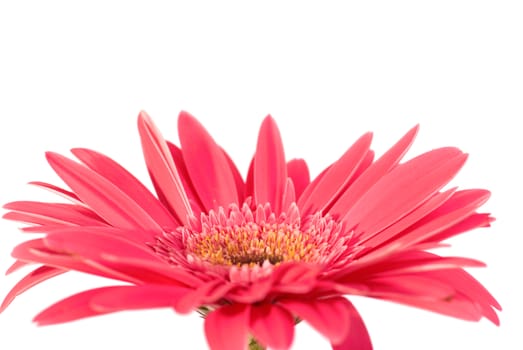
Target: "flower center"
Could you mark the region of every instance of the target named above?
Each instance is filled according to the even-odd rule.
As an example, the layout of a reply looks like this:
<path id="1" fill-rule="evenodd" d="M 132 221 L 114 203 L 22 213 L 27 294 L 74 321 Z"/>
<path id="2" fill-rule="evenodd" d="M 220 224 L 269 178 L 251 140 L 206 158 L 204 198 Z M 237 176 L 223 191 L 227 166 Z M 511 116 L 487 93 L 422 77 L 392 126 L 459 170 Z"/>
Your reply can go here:
<path id="1" fill-rule="evenodd" d="M 318 250 L 312 239 L 310 232 L 301 232 L 298 226 L 285 223 L 278 224 L 249 222 L 242 225 L 227 226 L 217 225 L 210 227 L 203 232 L 194 234 L 188 239 L 186 247 L 188 253 L 192 258 L 205 261 L 215 265 L 235 265 L 239 266 L 246 265 L 252 266 L 261 265 L 267 261 L 273 265 L 288 261 L 310 261 L 317 257 Z"/>
<path id="2" fill-rule="evenodd" d="M 150 245 L 157 254 L 171 264 L 189 267 L 194 271 L 199 271 L 204 274 L 213 273 L 227 275 L 232 271 L 249 271 L 257 275 L 262 271 L 269 271 L 271 266 L 286 262 L 304 262 L 317 264 L 332 269 L 344 266 L 351 261 L 358 248 L 354 243 L 352 232 L 344 232 L 343 225 L 332 218 L 318 213 L 301 218 L 298 207 L 293 202 L 285 212 L 277 215 L 273 213 L 269 204 L 262 205 L 252 208 L 246 203 L 240 208 L 236 205 L 232 205 L 227 209 L 221 208 L 201 214 L 200 221 L 193 217 L 188 225 L 179 228 L 174 232 L 165 232 Z"/>

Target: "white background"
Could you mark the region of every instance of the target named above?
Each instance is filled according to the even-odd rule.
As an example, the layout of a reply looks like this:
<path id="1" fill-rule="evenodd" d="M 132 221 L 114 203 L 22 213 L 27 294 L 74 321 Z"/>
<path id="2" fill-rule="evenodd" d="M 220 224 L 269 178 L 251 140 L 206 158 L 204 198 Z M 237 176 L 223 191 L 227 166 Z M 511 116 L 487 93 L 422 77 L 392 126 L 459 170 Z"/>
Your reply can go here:
<path id="1" fill-rule="evenodd" d="M 455 145 L 472 154 L 466 166 L 452 184 L 463 188 L 478 187 L 491 189 L 494 195 L 484 208 L 498 219 L 490 229 L 475 231 L 452 241 L 454 248 L 441 253 L 465 255 L 487 261 L 489 268 L 472 271 L 493 293 L 504 307 L 499 328 L 486 322 L 470 323 L 376 300 L 356 299 L 377 349 L 522 349 L 521 328 L 521 208 L 522 117 L 523 69 L 523 10 L 519 1 L 402 1 L 334 3 L 226 2 L 178 4 L 92 1 L 84 3 L 5 1 L 0 2 L 0 203 L 22 199 L 53 199 L 24 184 L 33 179 L 61 184 L 46 164 L 42 152 L 50 150 L 66 153 L 70 147 L 81 146 L 102 151 L 119 161 L 149 185 L 140 150 L 135 118 L 141 109 L 148 111 L 168 138 L 176 141 L 176 115 L 182 108 L 197 116 L 245 172 L 255 147 L 257 128 L 268 112 L 279 122 L 288 157 L 306 157 L 314 175 L 342 154 L 354 139 L 367 130 L 375 131 L 375 150 L 380 154 L 415 123 L 422 123 L 419 138 L 408 157 L 437 146 Z M 30 319 L 47 305 L 77 291 L 111 282 L 73 273 L 50 281 L 19 297 L 0 318 L 0 349 L 206 349 L 201 320 L 195 316 L 178 316 L 167 310 L 122 313 L 58 326 L 36 328 Z M 9 254 L 13 246 L 24 238 L 14 222 L 0 222 L 0 271 L 12 263 Z M 327 342 L 304 324 L 298 327 L 294 349 L 329 349 Z M 23 274 L 0 278 L 0 294 L 2 298 Z"/>

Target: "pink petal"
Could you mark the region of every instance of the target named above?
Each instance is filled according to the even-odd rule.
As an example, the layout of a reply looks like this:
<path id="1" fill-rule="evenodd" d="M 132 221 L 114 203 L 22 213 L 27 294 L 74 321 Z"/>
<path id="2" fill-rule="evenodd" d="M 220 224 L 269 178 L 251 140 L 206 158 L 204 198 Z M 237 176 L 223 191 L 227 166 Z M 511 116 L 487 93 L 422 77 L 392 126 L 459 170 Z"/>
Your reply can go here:
<path id="1" fill-rule="evenodd" d="M 117 236 L 118 230 L 107 228 L 102 228 L 98 229 L 94 228 L 79 227 L 71 229 L 55 232 L 48 234 L 44 239 L 46 246 L 55 251 L 68 253 L 79 257 L 83 256 L 96 261 L 113 259 L 116 260 L 127 257 L 135 259 L 162 261 L 150 248 L 143 244 L 134 242 L 126 238 Z"/>
<path id="2" fill-rule="evenodd" d="M 193 184 L 204 206 L 208 210 L 217 208 L 220 206 L 227 207 L 232 203 L 238 204 L 238 194 L 234 175 L 231 169 L 229 162 L 221 149 L 204 128 L 196 119 L 186 112 L 181 112 L 178 121 L 178 129 L 182 152 L 184 161 L 191 178 Z"/>
<path id="3" fill-rule="evenodd" d="M 0 313 L 4 311 L 15 298 L 15 297 L 19 295 L 38 284 L 46 280 L 56 276 L 67 271 L 47 266 L 41 266 L 31 272 L 18 282 L 10 291 L 4 299 L 0 307 Z"/>
<path id="4" fill-rule="evenodd" d="M 68 224 L 69 225 L 61 224 L 51 224 L 53 225 L 49 225 L 29 226 L 20 228 L 21 231 L 25 233 L 48 233 L 70 228 L 72 227 L 76 227 L 76 226 Z M 95 227 L 97 226 L 93 226 L 91 227 Z"/>
<path id="5" fill-rule="evenodd" d="M 303 198 L 298 203 L 301 212 L 306 214 L 315 211 L 324 211 L 341 192 L 345 189 L 347 184 L 351 179 L 360 164 L 368 153 L 372 138 L 372 133 L 366 133 L 355 142 L 343 155 L 339 160 L 334 163 L 325 174 L 322 179 L 309 196 Z"/>
<path id="6" fill-rule="evenodd" d="M 334 297 L 326 299 L 305 300 L 291 299 L 279 300 L 277 303 L 286 309 L 296 316 L 306 321 L 320 333 L 329 339 L 331 343 L 337 345 L 344 341 L 349 333 L 350 327 L 350 319 L 349 308 L 350 304 L 344 297 Z"/>
<path id="7" fill-rule="evenodd" d="M 89 265 L 87 260 L 80 260 L 74 256 L 64 255 L 50 251 L 45 245 L 42 238 L 24 242 L 15 247 L 12 253 L 12 256 L 17 259 L 24 261 L 41 264 L 62 269 L 74 270 L 108 278 L 111 278 L 133 283 L 140 283 L 143 281 L 134 277 L 139 271 L 133 270 L 131 275 L 126 275 L 122 273 L 103 266 L 98 266 L 94 267 Z"/>
<path id="8" fill-rule="evenodd" d="M 173 144 L 168 141 L 167 142 L 168 147 L 179 175 L 185 191 L 191 203 L 197 204 L 191 206 L 195 212 L 195 216 L 198 217 L 198 214 L 205 210 L 205 209 L 200 199 L 192 182 L 184 161 L 182 152 L 180 148 Z"/>
<path id="9" fill-rule="evenodd" d="M 481 308 L 471 300 L 457 293 L 453 296 L 442 300 L 428 300 L 420 298 L 411 298 L 407 296 L 396 295 L 385 298 L 388 300 L 422 309 L 465 320 L 477 322 L 481 319 Z"/>
<path id="10" fill-rule="evenodd" d="M 320 270 L 319 266 L 300 262 L 289 262 L 287 263 L 282 263 L 275 268 L 272 275 L 273 281 L 273 287 L 271 291 L 281 293 L 297 293 L 302 294 L 313 290 L 317 282 Z"/>
<path id="11" fill-rule="evenodd" d="M 52 305 L 36 315 L 33 321 L 40 326 L 56 324 L 68 322 L 88 317 L 102 315 L 103 312 L 93 309 L 90 304 L 91 298 L 107 288 L 115 288 L 113 287 L 103 287 L 105 288 L 94 289 L 82 292 L 69 297 L 58 302 Z"/>
<path id="12" fill-rule="evenodd" d="M 17 212 L 7 212 L 1 217 L 4 219 L 16 221 L 31 224 L 46 226 L 69 227 L 74 225 L 69 222 L 54 218 L 44 217 L 39 215 Z"/>
<path id="13" fill-rule="evenodd" d="M 45 183 L 44 182 L 32 181 L 34 182 L 29 182 L 30 185 L 34 185 L 48 190 L 53 193 L 57 194 L 66 199 L 80 205 L 85 205 L 78 197 L 75 193 L 63 189 L 54 185 Z"/>
<path id="14" fill-rule="evenodd" d="M 350 320 L 349 333 L 343 342 L 337 345 L 332 345 L 332 350 L 371 350 L 373 349 L 370 337 L 363 320 L 360 315 L 356 308 L 349 301 L 347 307 L 349 314 Z"/>
<path id="15" fill-rule="evenodd" d="M 134 310 L 167 307 L 171 307 L 185 293 L 187 289 L 178 287 L 146 285 L 144 286 L 115 286 L 98 288 L 85 291 L 74 295 L 58 302 L 48 308 L 37 315 L 33 320 L 39 325 L 47 325 L 68 322 L 88 317 L 96 316 L 126 310 Z"/>
<path id="16" fill-rule="evenodd" d="M 482 189 L 469 189 L 455 192 L 449 200 L 418 222 L 411 228 L 414 229 L 420 227 L 438 218 L 462 209 L 465 208 L 472 208 L 477 209 L 490 198 L 490 192 Z"/>
<path id="17" fill-rule="evenodd" d="M 373 163 L 375 154 L 374 151 L 373 151 L 369 149 L 367 153 L 364 158 L 359 165 L 351 178 L 348 182 L 348 186 L 351 186 Z"/>
<path id="18" fill-rule="evenodd" d="M 74 225 L 97 226 L 103 226 L 108 225 L 99 216 L 83 206 L 73 204 L 57 203 L 52 203 L 29 201 L 10 202 L 3 207 L 6 209 L 28 213 L 28 214 L 48 218 L 52 220 L 56 219 L 62 222 Z"/>
<path id="19" fill-rule="evenodd" d="M 31 263 L 23 262 L 25 261 L 16 260 L 8 269 L 5 274 L 8 275 L 24 267 L 29 265 Z"/>
<path id="20" fill-rule="evenodd" d="M 293 341 L 294 333 L 294 320 L 292 316 L 289 312 L 277 305 L 273 304 L 263 304 L 261 305 L 254 305 L 251 307 L 250 322 L 250 328 L 255 338 L 262 344 L 275 350 L 284 349 L 289 349 Z"/>
<path id="21" fill-rule="evenodd" d="M 388 276 L 416 272 L 420 272 L 438 269 L 456 268 L 463 267 L 484 267 L 485 264 L 477 260 L 459 257 L 443 257 L 425 251 L 411 250 L 397 252 L 395 255 L 380 258 L 370 262 L 366 257 L 358 260 L 339 273 L 331 276 L 338 278 L 346 275 L 350 281 L 360 277 L 367 278 L 375 276 Z M 360 260 L 364 262 L 359 264 Z"/>
<path id="22" fill-rule="evenodd" d="M 219 280 L 212 280 L 206 283 L 201 284 L 197 287 L 187 292 L 174 306 L 175 310 L 180 313 L 189 313 L 199 306 L 204 304 L 207 305 L 219 304 L 224 297 L 234 285 L 234 284 Z"/>
<path id="23" fill-rule="evenodd" d="M 77 148 L 71 150 L 74 155 L 87 166 L 112 183 L 116 186 L 130 198 L 136 202 L 148 215 L 162 227 L 171 228 L 175 228 L 179 225 L 161 203 L 152 194 L 147 188 L 130 173 L 120 165 L 108 157 L 100 153 L 86 149 Z"/>
<path id="24" fill-rule="evenodd" d="M 245 198 L 253 198 L 254 196 L 254 166 L 255 162 L 253 157 L 250 162 L 247 174 L 245 185 Z"/>
<path id="25" fill-rule="evenodd" d="M 455 224 L 460 222 L 468 217 L 480 206 L 487 201 L 490 195 L 487 190 L 483 192 L 476 192 L 474 196 L 468 197 L 468 204 L 463 204 L 463 207 L 453 211 L 449 211 L 442 207 L 432 213 L 423 220 L 410 228 L 404 235 L 380 249 L 392 249 L 391 247 L 396 246 L 407 247 L 424 241 L 447 228 L 451 227 Z M 449 200 L 444 204 L 448 204 Z"/>
<path id="26" fill-rule="evenodd" d="M 274 120 L 271 116 L 267 116 L 264 120 L 260 128 L 254 162 L 254 196 L 257 204 L 261 204 L 270 203 L 274 211 L 277 215 L 282 211 L 281 202 L 287 176 L 287 170 L 283 146 L 280 133 Z"/>
<path id="27" fill-rule="evenodd" d="M 360 236 L 360 242 L 372 247 L 377 246 L 389 240 L 402 233 L 402 231 L 419 221 L 431 212 L 440 206 L 451 197 L 455 190 L 455 188 L 444 192 L 438 192 L 417 208 L 397 222 L 391 225 L 377 234 L 374 228 L 370 228 Z"/>
<path id="28" fill-rule="evenodd" d="M 331 164 L 321 172 L 306 186 L 301 195 L 300 198 L 301 201 L 305 201 L 315 190 L 317 186 L 321 183 L 322 179 L 325 175 L 330 169 L 333 165 L 334 164 Z"/>
<path id="29" fill-rule="evenodd" d="M 391 169 L 398 163 L 410 147 L 416 135 L 419 128 L 418 126 L 413 128 L 406 134 L 391 148 L 385 153 L 364 172 L 342 195 L 329 211 L 333 215 L 337 216 L 345 214 L 361 197 Z"/>
<path id="30" fill-rule="evenodd" d="M 388 276 L 372 277 L 364 282 L 369 288 L 368 296 L 377 297 L 387 297 L 393 295 L 408 296 L 414 298 L 420 298 L 434 300 L 441 300 L 450 298 L 456 294 L 456 290 L 450 285 L 446 283 L 438 281 L 432 278 L 424 272 L 423 274 L 409 274 Z"/>
<path id="31" fill-rule="evenodd" d="M 90 303 L 92 308 L 103 313 L 114 312 L 124 310 L 132 310 L 156 308 L 169 307 L 174 307 L 185 295 L 190 289 L 177 286 L 145 285 L 139 286 L 129 286 L 113 287 L 102 291 L 93 297 Z"/>
<path id="32" fill-rule="evenodd" d="M 272 275 L 267 277 L 256 281 L 256 283 L 245 284 L 240 282 L 236 285 L 233 285 L 233 287 L 227 294 L 227 298 L 232 301 L 236 303 L 241 303 L 250 304 L 259 302 L 261 300 L 265 299 L 270 292 L 275 290 L 273 287 L 274 280 Z"/>
<path id="33" fill-rule="evenodd" d="M 300 198 L 300 197 L 304 190 L 310 183 L 310 179 L 309 170 L 306 162 L 302 159 L 291 159 L 287 164 L 287 169 L 288 177 L 292 179 L 295 189 L 296 198 Z"/>
<path id="34" fill-rule="evenodd" d="M 425 242 L 440 242 L 456 235 L 473 230 L 473 229 L 483 227 L 488 227 L 494 219 L 488 214 L 480 214 L 474 213 L 465 219 L 454 225 L 436 234 L 430 236 Z"/>
<path id="35" fill-rule="evenodd" d="M 366 232 L 370 228 L 374 231 L 382 230 L 407 214 L 444 186 L 459 171 L 466 159 L 466 155 L 454 148 L 443 148 L 428 152 L 409 161 L 397 167 L 379 181 L 367 192 L 361 198 L 344 216 L 347 227 L 358 227 L 358 232 Z"/>
<path id="36" fill-rule="evenodd" d="M 165 199 L 167 205 L 171 211 L 182 224 L 187 224 L 187 215 L 192 215 L 192 210 L 182 184 L 181 180 L 170 153 L 167 145 L 160 132 L 149 117 L 145 112 L 141 112 L 138 118 L 138 127 L 145 159 L 151 177 L 156 186 L 160 196 Z"/>
<path id="37" fill-rule="evenodd" d="M 425 298 L 414 298 L 400 294 L 396 295 L 387 296 L 386 299 L 407 304 L 426 309 L 447 315 L 472 321 L 478 321 L 482 315 L 498 326 L 499 324 L 499 319 L 493 308 L 501 310 L 500 305 L 490 293 L 475 279 L 463 269 L 448 269 L 444 270 L 425 271 L 421 275 L 437 283 L 447 284 L 455 290 L 454 294 L 448 297 L 434 300 Z"/>
<path id="38" fill-rule="evenodd" d="M 18 259 L 66 269 L 75 270 L 101 276 L 138 284 L 147 283 L 177 285 L 185 285 L 193 287 L 197 287 L 203 283 L 197 276 L 177 266 L 170 265 L 159 259 L 146 250 L 140 250 L 141 247 L 117 237 L 110 237 L 100 238 L 102 232 L 89 233 L 89 228 L 84 228 L 81 234 L 75 235 L 74 229 L 69 232 L 64 231 L 50 235 L 58 235 L 46 241 L 39 239 L 27 241 L 15 247 L 12 256 Z M 48 250 L 49 246 L 74 251 L 75 255 L 66 255 Z M 86 243 L 91 238 L 92 242 Z M 85 248 L 81 242 L 86 244 Z M 66 235 L 71 235 L 69 239 Z"/>
<path id="39" fill-rule="evenodd" d="M 248 322 L 250 309 L 249 305 L 239 304 L 234 304 L 221 307 L 207 315 L 204 326 L 207 341 L 211 350 L 245 350 L 248 344 Z"/>
<path id="40" fill-rule="evenodd" d="M 486 288 L 467 272 L 462 269 L 451 269 L 453 270 L 431 271 L 428 274 L 432 277 L 453 285 L 458 290 L 465 295 L 485 306 L 490 305 L 501 311 L 501 307 L 497 300 L 490 294 Z"/>
<path id="41" fill-rule="evenodd" d="M 282 210 L 285 211 L 294 203 L 296 202 L 295 191 L 295 189 L 292 180 L 289 178 L 287 178 L 283 194 L 282 195 Z"/>
<path id="42" fill-rule="evenodd" d="M 117 187 L 104 178 L 88 168 L 60 155 L 48 152 L 46 155 L 49 163 L 60 177 L 72 188 L 75 193 L 99 215 L 112 225 L 117 227 L 126 228 L 138 228 L 146 230 L 161 231 L 160 227 L 135 201 L 130 198 Z"/>
<path id="43" fill-rule="evenodd" d="M 240 172 L 239 171 L 236 165 L 225 150 L 222 149 L 222 150 L 227 161 L 229 165 L 235 181 L 236 187 L 236 189 L 238 193 L 238 199 L 239 203 L 243 203 L 243 202 L 245 198 L 245 183 Z"/>
<path id="44" fill-rule="evenodd" d="M 142 283 L 169 285 L 191 288 L 197 288 L 204 283 L 200 276 L 192 271 L 176 266 L 150 260 L 136 259 L 124 257 L 114 261 L 109 261 L 102 263 L 95 263 L 89 259 L 86 263 L 98 269 L 101 273 L 105 273 L 112 276 L 112 278 L 131 282 L 137 284 L 144 284 Z"/>

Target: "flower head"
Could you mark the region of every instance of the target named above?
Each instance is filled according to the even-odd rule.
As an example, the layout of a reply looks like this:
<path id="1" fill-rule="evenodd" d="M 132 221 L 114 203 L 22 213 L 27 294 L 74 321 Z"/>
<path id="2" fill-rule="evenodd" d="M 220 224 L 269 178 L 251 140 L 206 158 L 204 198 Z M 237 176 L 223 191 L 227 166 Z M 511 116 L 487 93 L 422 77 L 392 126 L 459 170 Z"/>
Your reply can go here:
<path id="1" fill-rule="evenodd" d="M 199 312 L 205 317 L 205 331 L 208 343 L 213 350 L 245 350 L 251 338 L 251 345 L 288 350 L 293 340 L 295 323 L 304 320 L 327 338 L 334 349 L 372 349 L 370 339 L 360 315 L 345 295 L 358 295 L 397 302 L 471 321 L 485 317 L 495 324 L 499 323 L 496 311 L 500 306 L 484 287 L 462 268 L 484 265 L 476 260 L 459 257 L 443 257 L 428 251 L 438 247 L 448 238 L 476 228 L 488 226 L 493 219 L 487 214 L 475 212 L 489 198 L 489 192 L 481 189 L 463 190 L 443 189 L 465 163 L 466 155 L 454 147 L 435 149 L 404 162 L 400 162 L 416 136 L 417 127 L 412 129 L 377 160 L 370 148 L 372 135 L 364 134 L 337 160 L 311 181 L 306 161 L 300 159 L 286 160 L 279 131 L 273 119 L 268 116 L 261 126 L 255 153 L 245 181 L 228 155 L 213 139 L 195 118 L 182 111 L 178 126 L 181 148 L 166 141 L 146 113 L 139 114 L 138 125 L 145 159 L 157 196 L 112 159 L 89 149 L 72 149 L 79 162 L 54 153 L 47 153 L 47 161 L 71 190 L 40 182 L 32 183 L 67 198 L 67 204 L 20 201 L 7 204 L 5 218 L 31 224 L 22 231 L 44 233 L 15 247 L 12 254 L 16 261 L 7 272 L 12 272 L 25 265 L 36 265 L 35 269 L 16 284 L 0 306 L 2 311 L 22 292 L 54 276 L 73 270 L 118 280 L 127 283 L 84 291 L 57 302 L 36 316 L 35 321 L 41 325 L 55 324 L 125 310 L 170 307 L 180 313 Z"/>

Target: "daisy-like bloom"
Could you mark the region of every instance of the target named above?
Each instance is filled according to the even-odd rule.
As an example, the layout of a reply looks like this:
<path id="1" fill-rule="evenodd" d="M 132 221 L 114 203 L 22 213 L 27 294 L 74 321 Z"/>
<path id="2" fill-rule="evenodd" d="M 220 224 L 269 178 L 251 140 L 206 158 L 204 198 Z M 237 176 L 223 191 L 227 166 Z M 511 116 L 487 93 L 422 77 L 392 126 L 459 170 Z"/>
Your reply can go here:
<path id="1" fill-rule="evenodd" d="M 110 158 L 89 149 L 72 149 L 78 162 L 55 153 L 47 153 L 47 161 L 71 190 L 40 182 L 32 183 L 65 197 L 69 203 L 22 201 L 7 204 L 5 218 L 31 224 L 22 231 L 44 234 L 14 247 L 12 255 L 16 260 L 8 273 L 30 264 L 37 267 L 16 284 L 3 302 L 2 311 L 19 294 L 52 277 L 73 270 L 126 282 L 84 291 L 57 302 L 37 315 L 34 320 L 39 325 L 56 324 L 119 311 L 169 307 L 183 314 L 197 311 L 203 315 L 206 338 L 211 350 L 288 349 L 293 341 L 295 323 L 307 322 L 327 339 L 334 349 L 369 350 L 372 345 L 362 318 L 345 295 L 358 295 L 396 302 L 471 321 L 477 321 L 484 317 L 497 324 L 500 305 L 483 286 L 462 268 L 484 266 L 476 260 L 459 257 L 442 257 L 428 251 L 443 245 L 442 241 L 475 228 L 488 226 L 493 219 L 489 215 L 475 212 L 490 196 L 484 189 L 443 189 L 464 164 L 467 156 L 458 149 L 450 147 L 435 149 L 404 162 L 400 162 L 414 139 L 418 128 L 414 127 L 376 161 L 370 148 L 372 133 L 364 134 L 337 160 L 310 182 L 307 163 L 301 159 L 286 160 L 278 127 L 269 115 L 261 125 L 254 156 L 245 181 L 230 158 L 194 117 L 182 111 L 177 122 L 181 148 L 165 140 L 148 115 L 140 113 L 138 127 L 147 166 L 156 191 L 157 198 L 131 174 Z"/>

